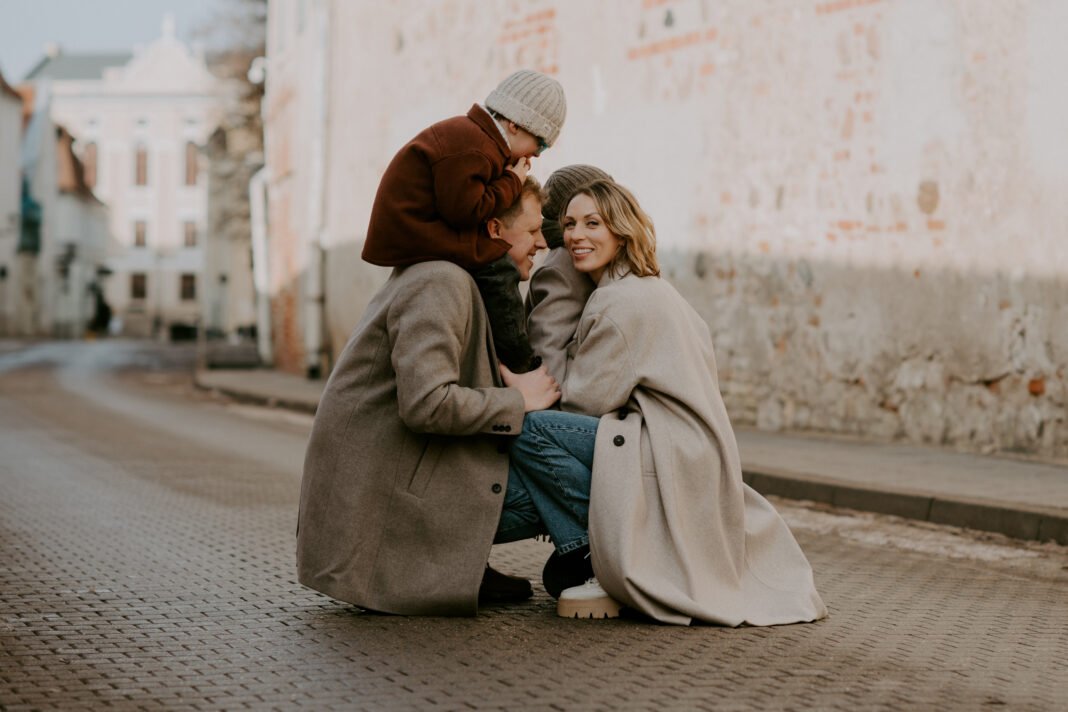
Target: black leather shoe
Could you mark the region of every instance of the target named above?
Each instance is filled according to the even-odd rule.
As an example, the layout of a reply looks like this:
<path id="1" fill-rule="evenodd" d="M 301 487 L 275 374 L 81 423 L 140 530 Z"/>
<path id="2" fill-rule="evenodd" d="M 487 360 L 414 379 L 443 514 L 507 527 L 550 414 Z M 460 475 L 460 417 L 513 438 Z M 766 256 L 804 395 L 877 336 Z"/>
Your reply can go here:
<path id="1" fill-rule="evenodd" d="M 546 562 L 542 574 L 544 587 L 551 597 L 558 599 L 562 591 L 568 588 L 581 585 L 594 576 L 589 547 L 584 546 L 560 556 L 555 550 Z"/>
<path id="2" fill-rule="evenodd" d="M 478 598 L 480 604 L 489 604 L 508 603 L 522 601 L 530 598 L 533 594 L 530 582 L 524 578 L 507 575 L 499 572 L 487 565 L 480 588 Z"/>

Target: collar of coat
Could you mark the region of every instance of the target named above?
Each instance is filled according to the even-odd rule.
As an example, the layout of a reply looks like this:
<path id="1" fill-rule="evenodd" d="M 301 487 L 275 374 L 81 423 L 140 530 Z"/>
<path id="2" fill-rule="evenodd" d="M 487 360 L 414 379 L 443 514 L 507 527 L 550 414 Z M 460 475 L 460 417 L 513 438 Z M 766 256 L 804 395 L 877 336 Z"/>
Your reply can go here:
<path id="1" fill-rule="evenodd" d="M 511 154 L 510 149 L 500 129 L 491 115 L 479 104 L 475 103 L 467 113 L 467 117 L 475 123 L 487 136 L 493 140 L 500 150 L 507 164 Z"/>
<path id="2" fill-rule="evenodd" d="M 612 282 L 621 280 L 633 273 L 628 266 L 618 266 L 620 267 L 606 269 L 602 275 L 600 280 L 597 285 L 598 288 L 605 286 Z"/>

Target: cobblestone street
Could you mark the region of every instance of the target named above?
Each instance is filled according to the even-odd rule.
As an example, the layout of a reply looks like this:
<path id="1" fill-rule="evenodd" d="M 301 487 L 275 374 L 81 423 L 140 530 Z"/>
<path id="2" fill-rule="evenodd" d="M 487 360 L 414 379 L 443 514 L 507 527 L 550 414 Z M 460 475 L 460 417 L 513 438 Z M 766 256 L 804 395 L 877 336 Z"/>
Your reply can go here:
<path id="1" fill-rule="evenodd" d="M 121 342 L 47 344 L 0 356 L 0 707 L 7 709 L 293 709 L 714 709 L 718 710 L 821 709 L 1063 709 L 1068 689 L 1068 548 L 775 500 L 811 560 L 831 618 L 817 624 L 770 628 L 664 627 L 633 620 L 592 622 L 560 619 L 539 585 L 531 603 L 485 609 L 474 619 L 408 618 L 364 614 L 297 585 L 293 557 L 297 497 L 309 416 L 228 403 L 191 388 L 191 351 Z M 495 548 L 494 563 L 504 571 L 537 578 L 549 544 L 527 542 Z"/>

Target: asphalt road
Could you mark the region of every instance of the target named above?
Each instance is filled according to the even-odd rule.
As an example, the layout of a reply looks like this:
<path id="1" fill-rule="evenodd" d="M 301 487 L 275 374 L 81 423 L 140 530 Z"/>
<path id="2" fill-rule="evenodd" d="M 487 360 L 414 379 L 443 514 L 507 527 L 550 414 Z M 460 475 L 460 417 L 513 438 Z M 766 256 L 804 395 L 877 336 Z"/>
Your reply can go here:
<path id="1" fill-rule="evenodd" d="M 577 621 L 555 618 L 553 602 L 541 590 L 530 603 L 485 609 L 474 619 L 410 618 L 369 615 L 304 589 L 294 581 L 293 545 L 300 472 L 310 417 L 229 403 L 191 388 L 192 350 L 137 342 L 69 343 L 0 348 L 0 705 L 1 709 L 327 709 L 799 709 L 1063 709 L 1068 699 L 1068 549 L 775 500 L 812 562 L 832 617 L 817 624 L 768 628 L 666 627 L 633 620 Z M 536 577 L 549 545 L 525 542 L 495 548 L 494 564 L 507 571 Z"/>

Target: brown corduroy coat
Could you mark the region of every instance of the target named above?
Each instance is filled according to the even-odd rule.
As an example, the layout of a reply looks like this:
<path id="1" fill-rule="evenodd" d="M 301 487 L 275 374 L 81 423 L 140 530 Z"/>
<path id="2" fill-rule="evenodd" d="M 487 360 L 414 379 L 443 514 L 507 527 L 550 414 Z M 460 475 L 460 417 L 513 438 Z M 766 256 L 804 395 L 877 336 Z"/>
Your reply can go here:
<path id="1" fill-rule="evenodd" d="M 384 266 L 400 266 L 435 260 L 447 260 L 468 269 L 487 265 L 507 254 L 508 244 L 489 237 L 485 223 L 512 204 L 520 194 L 522 183 L 515 173 L 506 169 L 510 156 L 508 145 L 493 118 L 476 103 L 465 115 L 444 120 L 425 129 L 398 151 L 383 175 L 373 203 L 362 258 L 369 263 Z"/>
<path id="2" fill-rule="evenodd" d="M 770 625 L 816 620 L 827 612 L 814 584 L 812 568 L 783 520 L 765 498 L 744 484 L 736 441 L 720 392 L 709 330 L 701 318 L 668 282 L 657 277 L 613 276 L 606 273 L 588 302 L 569 350 L 562 409 L 601 417 L 596 439 L 589 517 L 590 541 L 594 571 L 605 590 L 616 599 L 665 623 L 688 624 L 692 619 L 727 625 Z"/>
<path id="3" fill-rule="evenodd" d="M 401 614 L 475 615 L 478 591 L 501 512 L 508 474 L 507 436 L 521 432 L 525 406 L 518 390 L 502 387 L 482 302 L 472 277 L 458 266 L 440 260 L 396 269 L 373 299 L 338 360 L 320 401 L 307 450 L 301 489 L 296 556 L 299 582 L 332 597 L 377 611 Z"/>

